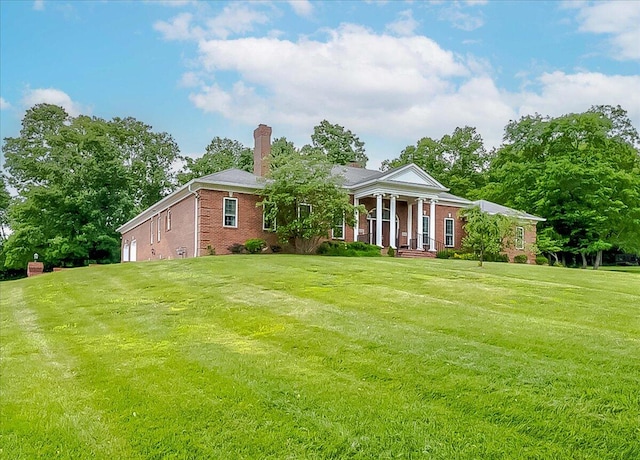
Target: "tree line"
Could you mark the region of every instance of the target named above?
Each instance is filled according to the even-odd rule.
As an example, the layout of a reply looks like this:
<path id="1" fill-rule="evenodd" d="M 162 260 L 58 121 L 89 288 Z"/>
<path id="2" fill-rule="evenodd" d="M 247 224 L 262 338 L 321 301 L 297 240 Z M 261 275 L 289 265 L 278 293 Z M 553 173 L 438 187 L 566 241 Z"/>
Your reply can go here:
<path id="1" fill-rule="evenodd" d="M 5 170 L 0 191 L 0 270 L 23 269 L 36 251 L 47 265 L 76 266 L 93 261 L 105 263 L 119 261 L 120 239 L 115 229 L 190 179 L 231 168 L 253 171 L 253 151 L 236 140 L 215 137 L 200 158 L 183 157 L 170 134 L 154 132 L 150 126 L 131 117 L 108 120 L 85 116 L 71 117 L 60 107 L 42 103 L 26 111 L 19 136 L 4 139 Z M 592 256 L 597 267 L 605 250 L 613 249 L 640 254 L 640 139 L 627 114 L 621 107 L 595 106 L 583 113 L 551 117 L 534 114 L 507 123 L 502 145 L 488 152 L 475 128 L 466 126 L 438 139 L 424 137 L 401 151 L 398 157 L 382 162 L 383 171 L 410 163 L 417 164 L 450 189 L 453 194 L 472 199 L 483 198 L 546 218 L 538 227 L 538 249 L 557 258 L 580 257 L 584 266 Z M 308 174 L 310 164 L 326 176 L 313 176 L 319 187 L 334 164 L 366 166 L 368 160 L 363 142 L 350 130 L 324 120 L 312 131 L 310 144 L 297 148 L 283 136 L 272 141 L 271 175 L 286 177 Z M 322 233 L 346 210 L 344 197 L 337 197 L 335 210 L 326 204 Z M 17 191 L 17 197 L 9 197 L 7 185 Z M 293 190 L 279 189 L 280 196 Z M 10 236 L 3 232 L 11 227 Z M 331 187 L 340 187 L 334 180 Z"/>

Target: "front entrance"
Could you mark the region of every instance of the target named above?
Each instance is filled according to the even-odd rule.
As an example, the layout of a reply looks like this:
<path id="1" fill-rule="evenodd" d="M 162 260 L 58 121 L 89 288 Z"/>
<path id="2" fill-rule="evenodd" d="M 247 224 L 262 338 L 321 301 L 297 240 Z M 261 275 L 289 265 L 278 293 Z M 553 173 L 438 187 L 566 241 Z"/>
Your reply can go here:
<path id="1" fill-rule="evenodd" d="M 382 246 L 386 247 L 390 247 L 390 227 L 391 223 L 390 216 L 390 210 L 387 208 L 383 208 L 382 217 Z M 376 208 L 375 208 L 368 212 L 367 218 L 369 225 L 369 244 L 376 244 L 377 239 Z M 396 239 L 398 239 L 399 231 L 399 219 L 397 214 L 395 218 L 396 232 Z"/>

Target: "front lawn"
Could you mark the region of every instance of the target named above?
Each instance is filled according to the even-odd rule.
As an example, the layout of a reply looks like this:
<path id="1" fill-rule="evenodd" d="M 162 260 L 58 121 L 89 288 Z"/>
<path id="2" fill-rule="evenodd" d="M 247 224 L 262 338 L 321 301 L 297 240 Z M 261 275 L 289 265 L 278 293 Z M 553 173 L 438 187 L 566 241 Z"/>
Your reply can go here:
<path id="1" fill-rule="evenodd" d="M 275 458 L 400 458 L 479 459 L 501 458 L 640 459 L 640 284 L 637 274 L 496 263 L 480 268 L 470 261 L 268 255 L 212 257 L 73 269 L 28 279 L 0 283 L 0 458 Z"/>

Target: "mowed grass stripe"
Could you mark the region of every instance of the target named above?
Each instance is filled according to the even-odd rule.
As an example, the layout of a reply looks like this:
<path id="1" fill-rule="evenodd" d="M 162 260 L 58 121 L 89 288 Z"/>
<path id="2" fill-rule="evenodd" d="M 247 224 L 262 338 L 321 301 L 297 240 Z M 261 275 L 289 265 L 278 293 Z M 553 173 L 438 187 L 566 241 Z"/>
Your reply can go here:
<path id="1" fill-rule="evenodd" d="M 434 458 L 623 458 L 637 453 L 637 421 L 638 348 L 631 339 L 638 324 L 609 324 L 599 332 L 592 319 L 571 328 L 571 312 L 541 304 L 554 319 L 547 322 L 534 303 L 512 304 L 522 293 L 521 283 L 492 289 L 483 272 L 476 274 L 470 264 L 423 261 L 415 266 L 387 259 L 363 262 L 346 259 L 279 257 L 214 258 L 75 270 L 53 275 L 38 288 L 45 291 L 54 284 L 67 294 L 57 302 L 33 288 L 34 305 L 42 298 L 39 312 L 42 331 L 53 336 L 77 368 L 76 387 L 93 389 L 92 405 L 117 433 L 109 435 L 93 429 L 98 438 L 120 435 L 123 456 L 154 457 L 317 458 L 419 456 Z M 422 287 L 408 278 L 444 271 L 455 291 L 446 298 L 447 285 L 434 275 Z M 570 276 L 561 283 L 581 288 L 579 281 Z M 79 440 L 67 450 L 83 456 Z M 17 453 L 17 437 L 3 447 Z M 114 450 L 102 449 L 93 453 L 106 459 Z M 548 267 L 528 267 L 538 277 Z M 603 297 L 601 302 L 615 309 L 612 301 Z M 592 316 L 602 316 L 596 303 Z M 560 270 L 565 277 L 577 271 Z M 583 358 L 597 352 L 596 359 Z"/>

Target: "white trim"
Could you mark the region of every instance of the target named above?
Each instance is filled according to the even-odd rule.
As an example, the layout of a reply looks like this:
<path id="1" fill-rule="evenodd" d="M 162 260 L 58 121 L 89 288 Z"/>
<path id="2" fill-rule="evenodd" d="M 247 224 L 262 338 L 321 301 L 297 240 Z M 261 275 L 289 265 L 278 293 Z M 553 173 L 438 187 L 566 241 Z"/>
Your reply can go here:
<path id="1" fill-rule="evenodd" d="M 230 197 L 223 197 L 223 227 L 228 228 L 238 228 L 238 199 Z M 235 202 L 234 210 L 234 214 L 228 216 L 234 218 L 233 225 L 229 225 L 226 223 L 227 213 L 226 206 L 227 201 L 231 201 Z"/>
<path id="2" fill-rule="evenodd" d="M 345 240 L 345 220 L 344 215 L 342 218 L 341 225 L 333 227 L 331 228 L 332 239 Z M 336 237 L 335 234 L 335 229 L 341 227 L 342 231 L 342 236 Z"/>
<path id="3" fill-rule="evenodd" d="M 422 244 L 423 234 L 424 229 L 423 228 L 423 223 L 422 216 L 424 215 L 423 204 L 423 198 L 418 198 L 417 203 L 417 214 L 416 219 L 417 217 L 417 241 L 416 248 L 419 250 L 423 250 Z"/>
<path id="4" fill-rule="evenodd" d="M 359 212 L 356 208 L 354 215 L 355 223 L 353 230 L 353 241 L 356 242 L 358 241 L 359 227 Z M 359 199 L 354 196 L 353 200 L 354 202 L 354 207 L 358 208 L 359 204 Z"/>
<path id="5" fill-rule="evenodd" d="M 123 246 L 122 261 L 123 262 L 128 262 L 129 260 L 130 250 L 130 246 L 128 242 L 125 242 Z"/>
<path id="6" fill-rule="evenodd" d="M 167 210 L 166 223 L 166 232 L 171 231 L 171 223 L 172 225 L 171 218 L 171 210 L 169 207 Z"/>
<path id="7" fill-rule="evenodd" d="M 309 216 L 312 212 L 312 208 L 313 209 L 312 205 L 307 203 L 299 203 L 297 209 L 297 218 L 300 219 L 301 213 L 301 207 L 308 207 L 309 211 Z"/>
<path id="8" fill-rule="evenodd" d="M 161 214 L 158 214 L 156 223 L 157 235 L 157 242 L 159 243 L 161 240 L 161 233 L 162 229 L 161 220 Z"/>
<path id="9" fill-rule="evenodd" d="M 150 244 L 153 245 L 154 241 L 153 221 L 153 216 L 149 218 L 150 228 Z"/>
<path id="10" fill-rule="evenodd" d="M 515 249 L 522 250 L 525 248 L 525 231 L 524 227 L 520 226 L 516 226 L 515 231 Z M 518 231 L 521 230 L 522 234 L 521 238 L 518 237 Z M 519 239 L 521 243 L 521 245 L 518 245 L 518 244 Z"/>
<path id="11" fill-rule="evenodd" d="M 445 247 L 455 247 L 455 219 L 451 218 L 445 218 L 444 221 L 444 241 Z M 447 221 L 451 221 L 451 240 L 452 242 L 449 246 L 447 243 Z"/>
<path id="12" fill-rule="evenodd" d="M 430 222 L 431 224 L 431 219 L 429 215 L 423 215 L 422 218 L 423 223 L 422 228 L 423 228 L 422 239 L 421 243 L 423 247 L 425 246 L 429 246 L 430 248 L 432 239 L 430 232 L 431 227 Z M 426 218 L 426 221 L 427 225 L 426 230 L 424 224 Z M 425 244 L 425 238 L 427 242 Z"/>
<path id="13" fill-rule="evenodd" d="M 137 261 L 137 241 L 134 237 L 131 241 L 130 248 L 129 262 L 133 262 Z"/>
<path id="14" fill-rule="evenodd" d="M 429 232 L 429 252 L 436 252 L 435 235 L 436 229 L 435 224 L 436 226 L 436 206 L 437 200 L 431 198 L 430 205 L 430 209 Z"/>

